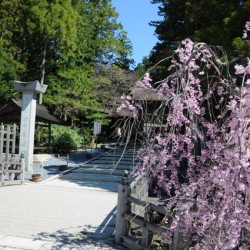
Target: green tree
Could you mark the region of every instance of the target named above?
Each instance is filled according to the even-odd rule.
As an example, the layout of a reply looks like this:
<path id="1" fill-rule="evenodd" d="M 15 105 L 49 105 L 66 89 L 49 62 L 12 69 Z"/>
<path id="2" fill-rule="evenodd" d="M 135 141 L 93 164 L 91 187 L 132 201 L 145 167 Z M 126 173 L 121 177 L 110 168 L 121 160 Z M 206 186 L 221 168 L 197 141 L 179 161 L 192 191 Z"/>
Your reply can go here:
<path id="1" fill-rule="evenodd" d="M 174 49 L 176 49 L 180 41 L 188 37 L 189 38 L 196 42 L 204 42 L 210 45 L 221 46 L 225 49 L 230 59 L 236 57 L 242 53 L 249 53 L 249 43 L 242 41 L 242 32 L 246 21 L 249 21 L 250 5 L 250 0 L 231 0 L 227 1 L 219 0 L 203 0 L 199 1 L 191 0 L 171 0 L 167 1 L 163 0 L 152 0 L 151 4 L 159 4 L 159 15 L 164 18 L 160 21 L 153 21 L 149 24 L 156 27 L 155 32 L 159 40 L 153 49 L 149 57 L 149 67 L 171 54 Z"/>
<path id="2" fill-rule="evenodd" d="M 40 1 L 34 0 L 29 0 L 24 3 L 16 0 L 12 1 L 4 1 L 0 1 L 0 11 L 1 23 L 0 28 L 1 36 L 4 42 L 4 46 L 11 52 L 16 61 L 24 65 L 25 70 L 18 72 L 21 80 L 32 80 L 41 78 L 42 70 L 41 68 L 45 58 L 48 62 L 48 73 L 54 70 L 51 60 L 55 62 L 62 60 L 62 54 L 70 53 L 74 46 L 74 40 L 76 36 L 75 24 L 76 20 L 76 13 L 72 7 L 70 0 L 60 1 L 48 1 L 44 0 Z"/>
<path id="3" fill-rule="evenodd" d="M 140 79 L 147 71 L 146 65 L 148 65 L 148 57 L 145 56 L 144 58 L 143 56 L 142 63 L 137 64 L 137 65 L 134 70 L 135 76 L 136 74 L 137 79 Z"/>
<path id="4" fill-rule="evenodd" d="M 10 98 L 10 97 L 15 95 L 15 93 L 14 89 L 12 85 L 12 80 L 16 78 L 17 77 L 16 70 L 18 69 L 18 65 L 15 63 L 11 54 L 6 52 L 3 47 L 2 45 L 2 41 L 0 40 L 0 87 L 0 103 L 4 101 L 6 99 Z M 14 66 L 15 64 L 15 68 Z"/>
<path id="5" fill-rule="evenodd" d="M 130 88 L 132 87 L 138 78 L 132 71 L 125 69 L 120 67 L 115 64 L 109 65 L 102 64 L 97 68 L 92 80 L 96 82 L 95 87 L 93 94 L 100 102 L 103 110 L 108 113 L 115 111 L 119 105 L 120 101 L 120 97 L 124 94 L 128 94 L 131 90 Z"/>
<path id="6" fill-rule="evenodd" d="M 79 14 L 78 27 L 78 31 L 79 31 L 77 35 L 79 43 L 82 45 L 81 50 L 82 54 L 85 58 L 93 63 L 97 62 L 108 63 L 113 63 L 120 59 L 123 55 L 128 56 L 131 52 L 131 45 L 121 24 L 117 22 L 118 14 L 112 5 L 110 0 L 103 0 L 83 1 L 86 3 L 84 5 L 81 0 L 79 0 L 75 6 Z"/>
<path id="7" fill-rule="evenodd" d="M 93 98 L 92 91 L 95 86 L 95 82 L 91 77 L 97 66 L 101 63 L 107 64 L 125 62 L 131 52 L 131 46 L 121 25 L 117 21 L 117 14 L 115 10 L 112 6 L 110 0 L 97 0 L 93 1 L 71 0 L 28 0 L 23 3 L 23 1 L 17 0 L 10 1 L 6 0 L 0 0 L 0 36 L 2 40 L 4 49 L 12 55 L 13 59 L 13 66 L 16 70 L 18 80 L 27 81 L 38 79 L 43 83 L 48 85 L 48 89 L 44 96 L 44 100 L 46 104 L 50 105 L 53 111 L 63 117 L 70 117 L 73 121 L 86 113 L 88 117 L 97 115 L 100 107 L 98 100 Z M 21 66 L 17 69 L 15 63 Z"/>

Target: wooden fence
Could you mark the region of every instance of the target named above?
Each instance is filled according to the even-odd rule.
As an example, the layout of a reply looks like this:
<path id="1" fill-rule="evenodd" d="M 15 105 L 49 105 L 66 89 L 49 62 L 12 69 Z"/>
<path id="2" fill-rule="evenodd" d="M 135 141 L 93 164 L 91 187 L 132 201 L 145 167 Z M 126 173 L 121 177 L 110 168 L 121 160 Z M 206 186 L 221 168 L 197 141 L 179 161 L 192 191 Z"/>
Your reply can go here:
<path id="1" fill-rule="evenodd" d="M 12 125 L 6 125 L 1 124 L 0 127 L 0 186 L 8 185 L 21 184 L 24 182 L 24 158 L 19 156 L 15 154 L 16 142 L 16 124 Z"/>
<path id="2" fill-rule="evenodd" d="M 136 189 L 137 183 L 142 180 L 139 178 L 129 186 L 125 176 L 119 186 L 118 193 L 118 199 L 116 221 L 115 242 L 123 245 L 130 249 L 136 250 L 149 249 L 152 242 L 154 236 L 160 237 L 164 233 L 164 229 L 162 225 L 160 220 L 156 223 L 155 218 L 164 218 L 167 212 L 165 206 L 157 205 L 144 200 L 142 200 L 132 196 L 131 190 Z M 137 233 L 133 235 L 133 228 L 136 228 Z"/>
<path id="3" fill-rule="evenodd" d="M 139 175 L 130 185 L 127 178 L 123 177 L 118 189 L 118 198 L 116 219 L 115 240 L 116 244 L 121 244 L 132 250 L 144 250 L 152 249 L 153 244 L 153 240 L 158 239 L 160 243 L 165 230 L 164 222 L 166 215 L 168 212 L 164 203 L 159 205 L 159 200 L 156 198 L 152 198 L 148 197 L 148 186 L 146 181 Z M 185 250 L 189 249 L 191 243 L 187 237 L 189 236 L 184 236 L 180 228 L 183 219 L 180 219 L 179 224 L 175 229 L 173 236 L 172 242 L 169 246 L 164 245 L 162 249 L 177 250 Z M 188 200 L 183 203 L 183 205 L 180 210 L 176 212 L 180 218 L 181 218 L 183 213 L 190 209 L 192 203 Z M 134 228 L 139 228 L 139 234 L 134 234 Z"/>

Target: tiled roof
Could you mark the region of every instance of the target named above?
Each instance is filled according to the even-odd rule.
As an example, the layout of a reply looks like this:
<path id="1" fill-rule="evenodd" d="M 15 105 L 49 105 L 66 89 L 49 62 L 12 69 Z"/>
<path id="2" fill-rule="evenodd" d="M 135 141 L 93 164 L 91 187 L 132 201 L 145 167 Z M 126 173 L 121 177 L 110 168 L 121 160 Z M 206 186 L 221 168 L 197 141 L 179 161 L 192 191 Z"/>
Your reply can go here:
<path id="1" fill-rule="evenodd" d="M 5 123 L 19 123 L 20 119 L 22 103 L 21 99 L 12 98 L 7 101 L 8 102 L 1 107 L 0 108 L 0 122 Z M 66 123 L 62 120 L 53 115 L 45 106 L 37 103 L 36 108 L 36 121 L 44 122 L 46 123 L 59 124 L 66 125 Z"/>

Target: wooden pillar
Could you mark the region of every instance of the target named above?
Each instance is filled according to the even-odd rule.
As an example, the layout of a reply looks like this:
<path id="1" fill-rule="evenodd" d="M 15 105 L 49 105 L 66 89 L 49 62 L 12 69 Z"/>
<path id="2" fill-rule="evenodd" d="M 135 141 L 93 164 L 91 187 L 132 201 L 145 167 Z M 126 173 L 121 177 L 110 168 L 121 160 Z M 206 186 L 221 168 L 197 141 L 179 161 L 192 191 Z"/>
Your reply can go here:
<path id="1" fill-rule="evenodd" d="M 150 231 L 144 226 L 143 228 L 142 226 L 142 246 L 146 248 L 148 248 L 150 245 L 153 238 L 153 233 Z M 144 221 L 149 222 L 150 224 L 151 220 L 151 211 L 149 206 L 147 205 L 146 204 L 144 216 Z"/>
<path id="2" fill-rule="evenodd" d="M 4 161 L 3 156 L 4 140 L 4 132 L 5 134 L 4 127 L 4 126 L 1 122 L 0 131 L 0 185 L 3 185 L 4 183 L 4 163 L 3 163 Z"/>
<path id="3" fill-rule="evenodd" d="M 129 224 L 130 224 L 125 218 L 125 214 L 127 213 L 129 214 L 131 210 L 130 205 L 130 203 L 128 203 L 126 197 L 130 195 L 130 186 L 126 177 L 124 176 L 122 179 L 121 183 L 118 188 L 118 197 L 117 208 L 116 219 L 115 238 L 115 243 L 118 243 L 116 244 L 122 243 L 123 240 L 122 239 L 123 236 L 127 236 L 129 231 Z"/>
<path id="4" fill-rule="evenodd" d="M 10 125 L 7 125 L 6 141 L 5 154 L 5 160 L 7 163 L 10 159 L 9 157 L 10 149 L 10 136 L 11 138 L 10 134 L 11 132 Z"/>
<path id="5" fill-rule="evenodd" d="M 52 153 L 52 143 L 51 136 L 52 138 L 51 127 L 51 123 L 49 123 L 48 127 L 49 141 L 49 153 Z"/>
<path id="6" fill-rule="evenodd" d="M 12 147 L 11 152 L 13 154 L 15 154 L 16 140 L 16 124 L 13 124 L 12 131 L 12 141 L 11 139 L 12 143 Z"/>
<path id="7" fill-rule="evenodd" d="M 4 126 L 5 125 L 1 124 L 0 133 L 0 163 L 4 162 L 3 161 L 3 155 L 4 141 Z"/>

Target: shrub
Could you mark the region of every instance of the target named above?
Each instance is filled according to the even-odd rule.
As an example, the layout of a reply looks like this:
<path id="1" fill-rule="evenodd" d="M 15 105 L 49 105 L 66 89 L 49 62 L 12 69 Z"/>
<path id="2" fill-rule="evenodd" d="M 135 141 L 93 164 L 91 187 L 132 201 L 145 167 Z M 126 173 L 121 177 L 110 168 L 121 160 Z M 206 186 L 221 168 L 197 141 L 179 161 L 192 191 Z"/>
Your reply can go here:
<path id="1" fill-rule="evenodd" d="M 72 150 L 75 150 L 79 148 L 83 145 L 84 141 L 83 135 L 81 134 L 79 129 L 77 128 L 73 128 L 62 126 L 53 126 L 52 129 L 52 138 L 53 150 L 56 152 L 68 152 Z"/>

